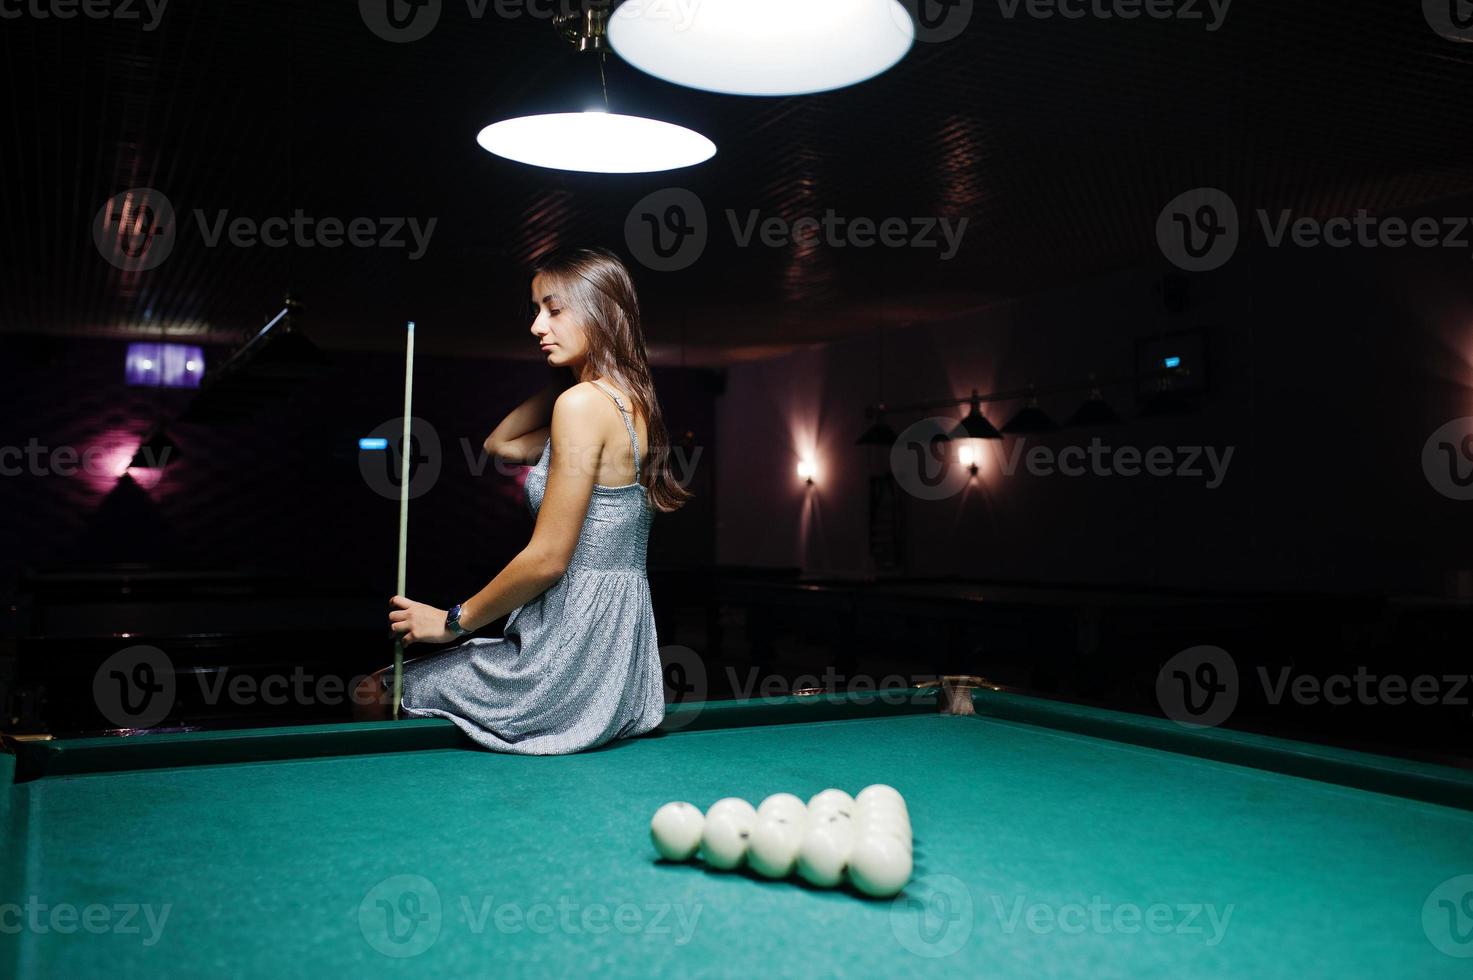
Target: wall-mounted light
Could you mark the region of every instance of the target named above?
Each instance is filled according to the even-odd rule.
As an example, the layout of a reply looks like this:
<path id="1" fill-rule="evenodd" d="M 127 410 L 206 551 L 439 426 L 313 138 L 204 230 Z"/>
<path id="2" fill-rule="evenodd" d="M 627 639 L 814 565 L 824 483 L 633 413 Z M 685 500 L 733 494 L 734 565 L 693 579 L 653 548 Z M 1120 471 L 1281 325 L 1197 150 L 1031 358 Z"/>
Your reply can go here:
<path id="1" fill-rule="evenodd" d="M 812 459 L 805 457 L 798 462 L 796 469 L 797 474 L 799 478 L 804 479 L 807 485 L 813 485 L 816 472 L 816 465 Z"/>
<path id="2" fill-rule="evenodd" d="M 958 447 L 958 462 L 962 465 L 967 467 L 972 475 L 976 476 L 979 471 L 979 463 L 980 455 L 977 448 L 964 442 Z"/>
<path id="3" fill-rule="evenodd" d="M 977 389 L 972 390 L 970 410 L 950 433 L 950 439 L 959 442 L 958 461 L 969 469 L 974 476 L 978 473 L 978 463 L 981 457 L 983 440 L 1001 439 L 1002 435 L 982 413 L 980 407 L 981 397 Z"/>

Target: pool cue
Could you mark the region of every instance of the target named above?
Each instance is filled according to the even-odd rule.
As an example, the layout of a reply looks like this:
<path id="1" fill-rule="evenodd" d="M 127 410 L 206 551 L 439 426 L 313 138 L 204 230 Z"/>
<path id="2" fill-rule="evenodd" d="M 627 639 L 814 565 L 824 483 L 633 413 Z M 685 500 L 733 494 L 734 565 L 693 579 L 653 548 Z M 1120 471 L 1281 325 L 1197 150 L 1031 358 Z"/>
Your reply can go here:
<path id="1" fill-rule="evenodd" d="M 401 451 L 399 527 L 397 566 L 397 595 L 407 596 L 407 535 L 409 504 L 411 414 L 415 327 L 414 321 L 408 321 L 407 330 Z M 395 639 L 392 716 L 395 721 L 399 719 L 402 694 L 404 651 L 404 643 L 401 637 Z"/>

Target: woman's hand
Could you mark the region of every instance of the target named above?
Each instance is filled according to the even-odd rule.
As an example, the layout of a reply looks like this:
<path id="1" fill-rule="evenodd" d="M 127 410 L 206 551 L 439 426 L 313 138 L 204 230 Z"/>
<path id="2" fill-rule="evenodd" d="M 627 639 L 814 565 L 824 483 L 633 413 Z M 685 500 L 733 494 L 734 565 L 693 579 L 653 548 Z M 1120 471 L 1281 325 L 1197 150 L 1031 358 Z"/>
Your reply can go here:
<path id="1" fill-rule="evenodd" d="M 395 608 L 389 615 L 391 629 L 406 646 L 417 642 L 434 643 L 446 643 L 456 638 L 446 629 L 447 611 L 397 595 L 391 598 L 391 605 Z"/>

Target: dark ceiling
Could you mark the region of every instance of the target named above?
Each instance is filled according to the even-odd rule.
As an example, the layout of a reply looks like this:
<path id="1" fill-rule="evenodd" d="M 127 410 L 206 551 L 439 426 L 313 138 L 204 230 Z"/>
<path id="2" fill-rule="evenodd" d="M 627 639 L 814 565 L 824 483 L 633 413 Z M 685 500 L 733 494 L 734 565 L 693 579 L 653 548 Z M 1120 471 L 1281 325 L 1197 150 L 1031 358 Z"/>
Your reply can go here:
<path id="1" fill-rule="evenodd" d="M 1434 34 L 1417 0 L 1352 4 L 1337 0 L 1236 0 L 1215 32 L 1199 20 L 1043 19 L 1002 14 L 1012 3 L 977 3 L 960 38 L 917 45 L 901 65 L 871 82 L 829 94 L 781 99 L 726 97 L 669 86 L 609 59 L 611 108 L 647 112 L 700 129 L 719 145 L 715 159 L 684 172 L 595 177 L 528 168 L 485 154 L 473 140 L 482 125 L 504 117 L 594 101 L 596 64 L 561 41 L 545 16 L 497 16 L 498 4 L 446 0 L 438 26 L 424 40 L 394 45 L 371 33 L 352 1 L 175 0 L 152 31 L 135 20 L 22 17 L 0 21 L 9 118 L 0 138 L 7 253 L 0 267 L 0 330 L 82 334 L 190 334 L 227 341 L 259 327 L 289 292 L 302 303 L 306 332 L 325 347 L 388 348 L 401 342 L 401 321 L 416 318 L 428 350 L 535 357 L 525 320 L 525 266 L 556 245 L 602 243 L 628 255 L 624 222 L 635 202 L 664 187 L 689 187 L 709 213 L 710 241 L 696 264 L 675 273 L 636 268 L 657 363 L 721 364 L 844 336 L 958 314 L 994 301 L 1115 269 L 1160 261 L 1153 230 L 1164 203 L 1193 186 L 1221 186 L 1244 207 L 1293 208 L 1307 215 L 1389 210 L 1473 190 L 1472 49 Z M 299 210 L 318 218 L 437 218 L 426 255 L 413 262 L 402 248 L 206 247 L 193 212 L 261 220 Z M 932 249 L 737 246 L 725 212 L 765 217 L 968 218 L 962 249 L 948 262 Z M 90 229 L 108 197 L 139 185 L 161 190 L 178 212 L 174 251 L 154 271 L 121 273 L 101 258 Z"/>

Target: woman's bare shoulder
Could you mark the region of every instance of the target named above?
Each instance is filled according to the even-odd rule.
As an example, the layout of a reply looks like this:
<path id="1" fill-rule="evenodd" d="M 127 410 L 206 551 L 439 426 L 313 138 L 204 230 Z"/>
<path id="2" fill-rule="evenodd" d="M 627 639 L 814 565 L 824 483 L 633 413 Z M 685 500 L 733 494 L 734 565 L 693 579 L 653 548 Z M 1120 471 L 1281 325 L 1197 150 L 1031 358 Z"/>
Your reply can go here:
<path id="1" fill-rule="evenodd" d="M 560 394 L 554 402 L 554 415 L 560 410 L 575 417 L 591 417 L 598 407 L 597 399 L 607 399 L 606 395 L 602 394 L 592 382 L 582 382 L 571 386 Z"/>

